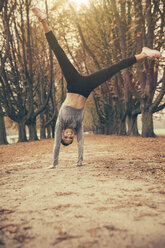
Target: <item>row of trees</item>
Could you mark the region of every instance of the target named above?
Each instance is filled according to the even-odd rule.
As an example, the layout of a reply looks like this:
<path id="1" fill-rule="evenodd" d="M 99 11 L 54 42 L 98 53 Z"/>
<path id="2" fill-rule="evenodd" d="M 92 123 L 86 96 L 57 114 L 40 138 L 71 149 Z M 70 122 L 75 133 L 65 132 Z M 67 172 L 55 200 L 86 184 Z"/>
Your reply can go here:
<path id="1" fill-rule="evenodd" d="M 38 117 L 40 121 L 40 138 L 53 137 L 55 124 L 59 108 L 64 99 L 66 91 L 65 81 L 58 64 L 47 44 L 41 29 L 40 25 L 36 23 L 30 11 L 31 5 L 36 3 L 29 0 L 15 0 L 13 1 L 1 1 L 0 9 L 1 19 L 1 27 L 0 35 L 2 39 L 0 55 L 1 62 L 0 71 L 0 144 L 7 144 L 4 117 L 5 115 L 18 124 L 19 142 L 27 141 L 26 130 L 27 125 L 29 132 L 29 140 L 34 140 L 38 139 L 37 134 L 36 121 Z M 162 0 L 135 0 L 131 1 L 127 0 L 118 1 L 112 0 L 105 0 L 89 1 L 89 6 L 83 6 L 79 9 L 61 0 L 58 6 L 55 0 L 55 7 L 48 6 L 46 1 L 45 8 L 49 15 L 49 23 L 54 28 L 56 36 L 67 54 L 79 71 L 83 74 L 88 74 L 117 62 L 122 59 L 140 52 L 143 46 L 163 50 L 165 46 L 165 2 Z M 97 133 L 112 134 L 117 134 L 138 135 L 137 122 L 137 116 L 142 113 L 142 137 L 154 137 L 153 120 L 153 113 L 160 111 L 165 107 L 164 99 L 165 89 L 165 69 L 163 60 L 146 60 L 117 74 L 109 81 L 103 84 L 94 91 L 92 95 L 92 101 L 94 102 L 95 110 L 91 109 L 91 114 L 94 120 L 92 125 Z M 128 130 L 126 133 L 126 122 L 128 125 Z"/>
<path id="2" fill-rule="evenodd" d="M 97 7 L 91 3 L 90 12 L 90 19 L 84 16 L 83 23 L 77 22 L 77 24 L 83 45 L 92 58 L 96 68 L 100 69 L 104 66 L 136 53 L 140 52 L 143 46 L 153 47 L 159 50 L 164 49 L 165 43 L 165 37 L 164 33 L 165 29 L 164 18 L 165 3 L 162 1 L 122 1 L 117 5 L 115 0 L 109 1 L 101 1 Z M 165 72 L 163 66 L 161 69 L 161 62 L 155 61 L 147 61 L 140 63 L 132 70 L 128 69 L 123 72 L 118 74 L 110 81 L 100 87 L 100 91 L 95 91 L 94 97 L 100 122 L 98 128 L 102 127 L 103 132 L 109 134 L 113 133 L 126 134 L 126 129 L 125 125 L 127 116 L 128 122 L 128 135 L 138 135 L 137 124 L 137 118 L 138 114 L 142 113 L 142 137 L 154 137 L 153 126 L 153 113 L 159 111 L 165 107 L 163 100 L 165 89 Z M 81 29 L 87 25 L 90 29 Z M 102 54 L 99 58 L 96 54 Z M 96 25 L 91 27 L 91 23 Z M 82 25 L 85 21 L 86 25 Z M 87 38 L 83 37 L 87 34 Z"/>

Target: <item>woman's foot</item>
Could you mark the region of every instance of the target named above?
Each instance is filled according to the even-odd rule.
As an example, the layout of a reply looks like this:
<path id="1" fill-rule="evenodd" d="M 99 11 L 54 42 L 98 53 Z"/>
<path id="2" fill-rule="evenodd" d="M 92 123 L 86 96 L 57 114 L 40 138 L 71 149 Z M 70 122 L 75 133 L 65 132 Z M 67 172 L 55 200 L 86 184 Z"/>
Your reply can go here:
<path id="1" fill-rule="evenodd" d="M 49 169 L 55 169 L 57 167 L 53 165 L 54 166 L 49 167 Z"/>
<path id="2" fill-rule="evenodd" d="M 34 7 L 31 9 L 34 14 L 38 19 L 41 23 L 42 21 L 47 19 L 47 15 L 38 8 L 36 7 Z"/>
<path id="3" fill-rule="evenodd" d="M 152 59 L 161 57 L 161 53 L 157 50 L 155 50 L 145 47 L 143 47 L 142 52 L 144 54 L 148 57 L 146 58 Z"/>

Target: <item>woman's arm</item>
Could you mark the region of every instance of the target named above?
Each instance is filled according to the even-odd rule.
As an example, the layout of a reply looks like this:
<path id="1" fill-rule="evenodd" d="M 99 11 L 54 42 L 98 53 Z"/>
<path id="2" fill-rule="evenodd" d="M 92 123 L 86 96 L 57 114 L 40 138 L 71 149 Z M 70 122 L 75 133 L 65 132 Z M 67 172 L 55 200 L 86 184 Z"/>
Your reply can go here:
<path id="1" fill-rule="evenodd" d="M 54 144 L 53 159 L 53 166 L 56 166 L 58 163 L 59 154 L 61 142 L 62 134 L 62 125 L 59 120 L 57 120 L 55 130 L 55 139 Z"/>
<path id="2" fill-rule="evenodd" d="M 78 149 L 78 158 L 77 165 L 81 166 L 82 165 L 83 157 L 83 148 L 84 144 L 83 129 L 83 125 L 81 124 L 77 129 L 77 135 Z"/>

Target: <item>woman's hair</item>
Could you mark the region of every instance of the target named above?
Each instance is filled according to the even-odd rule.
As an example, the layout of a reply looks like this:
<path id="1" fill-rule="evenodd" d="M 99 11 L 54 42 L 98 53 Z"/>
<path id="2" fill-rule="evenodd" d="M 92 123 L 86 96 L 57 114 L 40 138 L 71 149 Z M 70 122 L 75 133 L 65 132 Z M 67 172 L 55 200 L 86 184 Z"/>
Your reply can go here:
<path id="1" fill-rule="evenodd" d="M 71 144 L 72 144 L 73 140 L 73 138 L 71 142 L 72 143 L 67 144 L 69 143 L 65 143 L 65 142 L 62 138 L 61 143 L 62 145 L 67 146 Z"/>

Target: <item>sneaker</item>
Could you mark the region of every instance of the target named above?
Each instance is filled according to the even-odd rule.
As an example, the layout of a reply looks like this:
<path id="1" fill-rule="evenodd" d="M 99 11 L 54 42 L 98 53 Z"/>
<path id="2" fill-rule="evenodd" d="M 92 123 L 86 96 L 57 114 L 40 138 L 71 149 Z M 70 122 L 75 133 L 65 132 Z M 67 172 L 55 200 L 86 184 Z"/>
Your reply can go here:
<path id="1" fill-rule="evenodd" d="M 49 169 L 55 169 L 57 167 L 53 165 L 54 166 L 49 167 Z"/>
<path id="2" fill-rule="evenodd" d="M 47 19 L 47 15 L 38 8 L 36 7 L 34 7 L 31 9 L 34 14 L 38 19 L 41 23 L 42 21 Z"/>
<path id="3" fill-rule="evenodd" d="M 157 50 L 155 50 L 145 47 L 143 47 L 142 52 L 142 53 L 146 54 L 149 59 L 157 58 L 161 57 L 161 53 Z"/>

